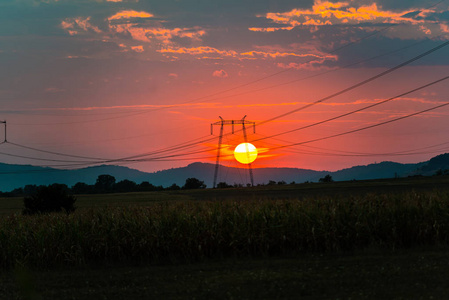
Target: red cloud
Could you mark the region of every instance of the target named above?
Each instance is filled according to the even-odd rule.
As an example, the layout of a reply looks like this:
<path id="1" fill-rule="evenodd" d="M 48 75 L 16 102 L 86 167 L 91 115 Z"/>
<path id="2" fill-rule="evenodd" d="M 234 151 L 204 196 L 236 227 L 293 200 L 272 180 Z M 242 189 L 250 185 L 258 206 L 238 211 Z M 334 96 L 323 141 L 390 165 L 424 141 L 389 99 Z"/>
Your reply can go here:
<path id="1" fill-rule="evenodd" d="M 144 51 L 143 46 L 139 45 L 141 46 L 132 46 L 131 49 L 136 52 L 140 53 Z"/>
<path id="2" fill-rule="evenodd" d="M 174 37 L 190 39 L 194 41 L 200 41 L 202 36 L 206 33 L 201 27 L 186 28 L 166 28 L 161 21 L 155 20 L 151 20 L 145 23 L 133 23 L 132 20 L 137 18 L 146 19 L 154 18 L 154 15 L 148 12 L 143 11 L 123 10 L 108 18 L 110 31 L 113 33 L 128 34 L 135 40 L 146 42 L 158 41 L 164 44 L 171 44 Z"/>
<path id="3" fill-rule="evenodd" d="M 311 57 L 322 58 L 322 55 L 312 54 L 313 53 L 302 54 L 298 54 L 291 52 L 274 52 L 254 51 L 250 51 L 248 52 L 242 53 L 239 55 L 244 56 L 259 57 L 268 58 L 272 58 L 287 57 L 291 56 L 292 57 Z"/>
<path id="4" fill-rule="evenodd" d="M 406 24 L 412 25 L 433 24 L 437 21 L 429 21 L 422 18 L 435 11 L 431 9 L 420 9 L 420 12 L 413 17 L 407 16 L 408 14 L 417 12 L 417 9 L 412 9 L 394 12 L 383 9 L 375 3 L 368 5 L 354 6 L 355 2 L 337 2 L 333 3 L 328 1 L 316 0 L 311 9 L 294 9 L 288 12 L 278 13 L 271 12 L 264 15 L 258 15 L 265 18 L 280 26 L 262 27 L 253 27 L 249 28 L 250 31 L 267 32 L 272 32 L 280 30 L 291 30 L 299 26 L 317 26 L 341 24 L 356 24 L 373 23 L 378 24 L 383 23 Z M 415 29 L 426 34 L 430 34 L 430 29 L 422 26 Z"/>
<path id="5" fill-rule="evenodd" d="M 178 48 L 168 48 L 159 50 L 157 51 L 161 53 L 174 54 L 182 54 L 197 55 L 210 54 L 208 55 L 215 54 L 221 56 L 234 57 L 238 56 L 238 52 L 231 50 L 229 51 L 225 50 L 221 50 L 211 47 L 197 47 L 189 48 L 182 47 Z"/>
<path id="6" fill-rule="evenodd" d="M 195 28 L 176 28 L 172 29 L 166 28 L 160 25 L 158 26 L 152 26 L 148 27 L 136 26 L 136 24 L 115 24 L 117 25 L 109 24 L 110 28 L 112 32 L 119 33 L 127 33 L 135 40 L 146 42 L 150 42 L 154 39 L 165 44 L 171 44 L 174 37 L 184 38 L 188 38 L 195 41 L 199 41 L 206 32 L 202 29 L 197 27 Z"/>
<path id="7" fill-rule="evenodd" d="M 222 70 L 217 70 L 213 72 L 213 76 L 216 77 L 224 78 L 228 77 L 228 73 L 226 71 Z"/>
<path id="8" fill-rule="evenodd" d="M 157 51 L 161 53 L 173 56 L 187 55 L 196 56 L 197 59 L 216 59 L 231 58 L 240 60 L 257 59 L 274 59 L 272 60 L 293 58 L 296 60 L 300 59 L 307 60 L 300 63 L 296 62 L 291 65 L 290 61 L 289 63 L 277 64 L 281 67 L 306 68 L 311 68 L 329 61 L 334 61 L 338 60 L 338 56 L 324 53 L 309 45 L 302 45 L 298 50 L 296 43 L 292 45 L 294 51 L 284 51 L 279 47 L 265 47 L 259 46 L 257 51 L 239 52 L 232 50 L 221 50 L 210 47 L 199 47 L 187 48 L 183 47 L 177 48 L 166 48 Z M 219 75 L 214 72 L 214 77 Z"/>
<path id="9" fill-rule="evenodd" d="M 167 46 L 174 45 L 173 38 L 180 38 L 189 39 L 192 41 L 201 41 L 201 37 L 206 34 L 205 30 L 199 27 L 187 28 L 167 28 L 162 21 L 153 19 L 154 15 L 146 11 L 122 10 L 112 15 L 104 20 L 109 30 L 102 30 L 90 23 L 91 17 L 84 17 L 68 18 L 62 21 L 60 26 L 71 35 L 76 35 L 85 32 L 91 32 L 99 34 L 98 39 L 118 40 L 117 44 L 121 46 L 128 42 L 122 39 L 120 35 L 130 36 L 133 40 L 148 43 L 161 43 Z M 134 46 L 130 48 L 137 52 L 143 52 L 142 46 Z M 136 19 L 145 19 L 145 22 L 135 22 Z"/>
<path id="10" fill-rule="evenodd" d="M 114 20 L 126 19 L 137 18 L 150 18 L 154 16 L 153 14 L 143 11 L 125 10 L 123 10 L 115 14 L 108 18 L 109 21 Z"/>
<path id="11" fill-rule="evenodd" d="M 65 30 L 71 35 L 75 35 L 80 33 L 81 32 L 87 32 L 92 31 L 96 33 L 101 33 L 101 31 L 98 27 L 91 24 L 90 21 L 91 17 L 78 17 L 74 18 L 68 18 L 61 22 L 61 27 Z"/>

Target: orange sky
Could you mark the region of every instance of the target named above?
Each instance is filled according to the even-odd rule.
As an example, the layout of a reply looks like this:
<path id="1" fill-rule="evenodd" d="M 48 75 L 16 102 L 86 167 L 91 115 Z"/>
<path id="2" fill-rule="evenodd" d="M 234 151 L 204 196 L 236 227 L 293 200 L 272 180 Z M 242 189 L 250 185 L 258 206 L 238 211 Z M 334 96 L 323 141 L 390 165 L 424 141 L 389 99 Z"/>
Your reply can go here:
<path id="1" fill-rule="evenodd" d="M 449 109 L 445 107 L 414 117 L 339 137 L 290 147 L 285 146 L 306 142 L 390 120 L 447 102 L 449 87 L 447 80 L 375 107 L 329 122 L 287 134 L 282 133 L 347 113 L 395 96 L 449 75 L 448 46 L 372 82 L 307 108 L 269 122 L 265 121 L 294 110 L 345 89 L 444 43 L 449 39 L 448 4 L 424 1 L 280 1 L 265 0 L 252 5 L 237 1 L 178 2 L 174 1 L 48 1 L 11 1 L 0 5 L 0 77 L 0 119 L 8 123 L 8 141 L 35 149 L 27 149 L 10 144 L 0 144 L 0 162 L 74 168 L 104 163 L 124 164 L 147 172 L 183 166 L 196 161 L 215 162 L 219 128 L 214 127 L 214 135 L 210 135 L 210 124 L 219 121 L 219 115 L 227 120 L 243 118 L 256 122 L 256 133 L 248 128 L 248 138 L 261 152 L 253 167 L 293 167 L 320 170 L 332 170 L 387 160 L 402 162 L 418 162 L 449 151 L 447 133 Z M 230 154 L 235 146 L 244 140 L 241 132 L 223 137 L 223 154 Z M 236 161 L 222 158 L 223 165 L 237 166 Z M 119 159 L 135 156 L 138 161 L 124 161 Z"/>

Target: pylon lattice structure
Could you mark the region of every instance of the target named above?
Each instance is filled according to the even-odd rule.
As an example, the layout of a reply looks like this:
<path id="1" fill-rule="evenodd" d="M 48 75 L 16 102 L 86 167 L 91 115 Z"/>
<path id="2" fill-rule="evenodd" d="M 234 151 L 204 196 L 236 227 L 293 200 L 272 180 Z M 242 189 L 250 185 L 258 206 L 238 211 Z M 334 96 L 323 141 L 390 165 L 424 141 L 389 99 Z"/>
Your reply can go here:
<path id="1" fill-rule="evenodd" d="M 242 125 L 242 129 L 244 138 L 244 142 L 247 143 L 246 125 L 252 125 L 255 134 L 255 122 L 245 120 L 246 114 L 242 119 L 238 120 L 225 120 L 220 116 L 218 117 L 222 120 L 211 124 L 211 133 L 213 136 L 213 128 L 216 124 L 220 126 L 220 131 L 218 144 L 217 151 L 216 162 L 214 174 L 213 188 L 215 188 L 216 184 L 219 166 L 220 155 L 222 144 L 223 133 L 225 125 L 232 125 L 232 134 L 234 134 L 234 125 Z M 251 185 L 254 186 L 253 174 L 252 169 L 251 163 L 248 163 L 249 174 L 250 174 Z M 249 153 L 247 150 L 247 154 L 249 157 Z"/>

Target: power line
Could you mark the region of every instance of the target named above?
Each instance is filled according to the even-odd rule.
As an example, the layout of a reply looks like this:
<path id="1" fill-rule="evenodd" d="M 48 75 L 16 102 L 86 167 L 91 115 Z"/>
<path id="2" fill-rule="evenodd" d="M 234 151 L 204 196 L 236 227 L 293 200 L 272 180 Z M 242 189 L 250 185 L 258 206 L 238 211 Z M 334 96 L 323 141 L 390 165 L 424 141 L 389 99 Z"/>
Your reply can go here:
<path id="1" fill-rule="evenodd" d="M 208 101 L 224 99 L 228 98 L 235 97 L 262 91 L 271 89 L 282 86 L 317 77 L 351 67 L 370 61 L 375 59 L 395 53 L 403 51 L 407 49 L 426 42 L 429 40 L 424 40 L 419 42 L 418 42 L 387 52 L 365 59 L 350 63 L 346 65 L 332 69 L 321 72 L 316 74 L 303 77 L 286 82 L 277 84 L 262 88 L 250 90 L 251 91 L 242 92 L 238 94 L 234 94 L 210 99 Z M 442 36 L 440 35 L 435 38 Z"/>
<path id="2" fill-rule="evenodd" d="M 417 112 L 405 115 L 405 116 L 400 117 L 364 127 L 344 132 L 332 135 L 326 137 L 318 138 L 302 142 L 294 143 L 287 145 L 280 146 L 270 149 L 272 150 L 276 149 L 280 149 L 294 146 L 306 144 L 310 143 L 329 139 L 346 135 L 373 128 L 387 124 L 391 123 L 408 118 L 427 112 L 444 107 L 449 105 L 449 102 L 439 105 Z"/>
<path id="3" fill-rule="evenodd" d="M 104 160 L 103 158 L 93 157 L 83 156 L 67 154 L 62 153 L 53 151 L 43 150 L 36 148 L 23 145 L 11 142 L 7 142 L 7 144 L 8 144 L 18 147 L 35 151 L 45 153 L 61 156 L 76 158 L 88 159 L 95 160 Z"/>
<path id="4" fill-rule="evenodd" d="M 383 104 L 404 96 L 423 89 L 449 79 L 449 75 L 419 87 L 400 94 L 395 96 L 373 104 L 366 106 L 362 108 L 351 111 L 334 117 L 311 124 L 290 130 L 268 136 L 268 138 L 274 137 L 290 133 L 308 128 L 326 123 L 343 117 L 348 116 L 367 109 Z M 253 142 L 258 141 L 257 139 Z M 261 140 L 263 139 L 258 139 Z"/>
<path id="5" fill-rule="evenodd" d="M 111 161 L 114 159 L 106 158 L 91 157 L 83 156 L 73 155 L 39 149 L 27 146 L 9 142 L 9 143 L 18 147 L 26 148 L 32 150 L 40 152 L 52 154 L 69 157 L 88 159 L 99 160 L 104 160 Z M 180 149 L 182 149 L 186 146 L 178 146 L 174 146 L 166 149 L 162 149 L 158 151 L 127 157 L 128 158 L 132 158 L 156 154 L 170 150 L 170 151 L 174 151 Z M 343 68 L 351 66 L 386 55 L 390 54 L 421 43 L 423 43 L 419 42 L 412 45 L 383 54 L 364 60 L 344 66 Z M 287 115 L 306 108 L 318 103 L 322 102 L 336 96 L 336 94 L 334 94 L 307 105 L 282 115 L 281 116 Z M 380 74 L 375 76 L 376 78 L 373 77 L 364 82 L 360 83 L 345 90 L 341 91 L 337 93 L 339 95 L 351 90 L 368 82 L 384 75 Z M 299 79 L 294 80 L 283 84 L 287 84 L 313 77 L 321 75 L 332 71 L 328 71 L 315 75 Z M 437 51 L 432 49 L 427 52 L 416 57 L 409 61 L 405 62 L 400 65 L 404 65 L 410 62 L 418 59 L 428 54 L 429 51 Z M 259 123 L 259 125 L 269 122 L 279 117 L 280 116 Z M 188 142 L 185 142 L 189 145 L 186 147 L 191 147 L 197 145 L 196 143 L 192 145 Z M 275 85 L 260 90 L 272 88 L 281 85 Z M 201 142 L 206 142 L 211 141 L 211 139 L 206 139 Z M 6 132 L 5 134 L 5 142 L 6 140 Z M 390 70 L 387 70 L 385 73 Z M 395 70 L 391 70 L 391 72 Z"/>
<path id="6" fill-rule="evenodd" d="M 445 80 L 449 79 L 449 75 L 429 83 L 400 94 L 385 100 L 367 106 L 347 113 L 331 118 L 302 127 L 287 131 L 272 135 L 265 138 L 260 138 L 251 141 L 254 142 L 274 137 L 288 133 L 319 125 L 338 119 L 358 112 L 377 106 L 388 102 L 412 93 L 423 89 L 441 82 Z M 194 154 L 199 153 L 198 151 Z M 447 104 L 443 104 L 443 106 L 445 105 Z"/>
<path id="7" fill-rule="evenodd" d="M 330 156 L 353 157 L 367 157 L 390 156 L 405 156 L 421 154 L 439 153 L 444 150 L 449 150 L 449 142 L 445 142 L 423 147 L 392 152 L 358 152 L 343 150 L 332 149 L 307 145 L 299 145 L 302 147 L 314 149 L 318 150 L 309 150 L 289 149 L 291 153 L 296 153 L 308 155 L 325 155 Z M 292 144 L 293 142 L 281 139 L 275 138 L 271 139 L 282 142 L 284 144 Z M 445 147 L 428 151 L 422 151 L 425 150 L 440 147 L 445 145 Z M 275 145 L 276 148 L 280 144 L 269 143 L 270 144 Z M 269 137 L 265 136 L 267 138 Z"/>
<path id="8" fill-rule="evenodd" d="M 398 65 L 380 73 L 365 80 L 340 91 L 331 95 L 318 100 L 314 102 L 293 110 L 259 123 L 258 125 L 270 122 L 277 119 L 304 109 L 325 101 L 361 86 L 388 74 L 440 49 L 448 45 L 449 41 L 448 41 L 433 48 Z M 148 153 L 140 154 L 118 159 L 100 159 L 102 163 L 109 162 L 116 162 L 129 160 L 141 157 L 150 156 L 161 153 L 171 152 L 185 149 L 197 146 L 200 143 L 202 143 L 213 140 L 211 138 L 205 139 L 197 142 L 182 144 L 162 150 Z M 446 77 L 397 96 L 355 111 L 310 125 L 292 130 L 279 133 L 272 136 L 278 136 L 283 134 L 317 125 L 363 110 L 386 102 L 402 96 L 447 79 Z M 18 144 L 7 142 L 14 145 L 32 150 L 70 157 L 93 159 L 98 159 L 100 158 L 87 157 L 70 155 L 56 152 L 43 150 Z M 201 151 L 187 153 L 190 154 L 194 154 L 201 153 Z"/>
<path id="9" fill-rule="evenodd" d="M 297 112 L 313 106 L 350 91 L 355 89 L 366 84 L 384 76 L 395 71 L 432 53 L 448 45 L 449 45 L 449 40 L 437 46 L 406 61 L 405 61 L 378 74 L 351 86 L 335 93 L 293 110 L 291 110 L 282 114 L 258 123 L 257 125 L 265 124 L 286 116 Z M 273 136 L 285 134 L 283 132 Z M 440 80 L 445 80 L 444 78 Z M 290 132 L 289 130 L 285 132 Z"/>
<path id="10" fill-rule="evenodd" d="M 397 70 L 428 55 L 448 45 L 449 45 L 449 40 L 423 53 L 408 60 L 367 79 L 360 82 L 351 86 L 340 91 L 325 97 L 296 109 L 287 112 L 264 121 L 257 124 L 260 125 L 271 122 L 277 119 L 279 119 L 294 113 L 305 109 L 328 100 L 364 85 Z"/>
<path id="11" fill-rule="evenodd" d="M 49 159 L 43 158 L 33 157 L 21 155 L 8 153 L 2 152 L 0 152 L 0 155 L 3 155 L 12 157 L 29 159 L 34 160 L 44 161 L 59 162 L 64 162 L 89 163 L 93 163 L 92 161 L 86 162 L 75 161 L 67 160 Z"/>
<path id="12" fill-rule="evenodd" d="M 226 89 L 207 95 L 199 97 L 173 105 L 169 105 L 164 107 L 135 112 L 123 113 L 123 116 L 118 116 L 101 119 L 68 122 L 58 123 L 36 124 L 15 124 L 18 125 L 64 125 L 84 123 L 98 122 L 133 116 L 144 114 L 150 112 L 161 110 L 169 108 L 178 107 L 186 104 L 198 102 L 198 101 L 219 95 L 245 87 L 256 83 L 276 76 L 294 69 L 295 68 L 287 68 L 280 71 L 271 74 L 248 82 L 243 84 L 238 85 L 234 87 Z M 330 55 L 350 46 L 352 46 L 362 41 L 378 34 L 389 29 L 397 24 L 392 24 L 380 29 L 375 31 L 335 49 L 329 52 Z M 446 0 L 442 0 L 430 6 L 425 9 L 429 9 L 445 1 Z M 215 99 L 204 100 L 206 101 L 217 100 Z M 285 83 L 286 84 L 292 83 L 296 81 Z M 311 62 L 313 60 L 309 60 L 307 63 Z M 250 94 L 254 91 L 249 91 Z M 227 99 L 229 97 L 222 97 Z"/>
<path id="13" fill-rule="evenodd" d="M 361 86 L 376 79 L 386 75 L 400 68 L 436 51 L 441 48 L 446 46 L 449 42 L 448 41 L 427 51 L 415 57 L 396 66 L 378 74 L 370 78 L 331 95 L 299 108 L 285 113 L 276 117 L 263 121 L 258 125 L 270 122 L 274 120 L 296 112 L 327 100 L 334 97 L 345 93 L 351 90 Z M 210 141 L 212 139 L 204 139 L 200 142 L 196 142 L 184 144 L 163 150 L 159 151 L 141 154 L 119 159 L 103 159 L 91 157 L 70 155 L 57 152 L 42 150 L 18 144 L 8 142 L 8 143 L 21 147 L 36 151 L 45 152 L 51 154 L 60 155 L 70 157 L 82 158 L 87 159 L 98 159 L 103 160 L 109 162 L 113 162 L 135 158 L 149 156 L 160 153 L 171 152 L 192 147 L 196 146 L 200 143 Z M 284 134 L 285 133 L 281 133 L 277 135 Z"/>
<path id="14" fill-rule="evenodd" d="M 294 146 L 302 145 L 310 143 L 328 139 L 350 134 L 353 133 L 365 130 L 387 124 L 408 118 L 414 116 L 427 112 L 444 107 L 449 105 L 449 103 L 445 103 L 440 105 L 439 105 L 423 110 L 390 120 L 371 125 L 337 134 L 332 135 L 325 137 L 310 140 L 296 143 L 292 143 L 288 145 L 284 145 L 271 148 L 269 149 L 272 150 L 286 148 Z M 198 151 L 185 154 L 176 154 L 158 157 L 158 158 L 145 159 L 141 159 L 129 161 L 122 161 L 122 163 L 131 163 L 148 161 L 161 160 L 168 158 L 172 158 L 182 156 L 204 152 L 205 151 Z M 426 151 L 421 153 L 427 153 Z M 445 142 L 441 145 L 446 144 Z M 207 157 L 212 158 L 213 156 Z"/>

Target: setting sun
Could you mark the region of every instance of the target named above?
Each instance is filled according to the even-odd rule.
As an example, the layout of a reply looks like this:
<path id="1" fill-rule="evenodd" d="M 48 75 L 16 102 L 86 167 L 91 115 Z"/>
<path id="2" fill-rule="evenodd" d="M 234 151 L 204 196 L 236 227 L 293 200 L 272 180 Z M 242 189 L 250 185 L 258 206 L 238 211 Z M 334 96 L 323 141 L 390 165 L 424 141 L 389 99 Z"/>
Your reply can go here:
<path id="1" fill-rule="evenodd" d="M 254 162 L 258 155 L 258 153 L 257 149 L 253 144 L 249 143 L 241 143 L 235 148 L 234 152 L 234 156 L 237 161 L 243 164 L 249 164 L 253 162 Z"/>

